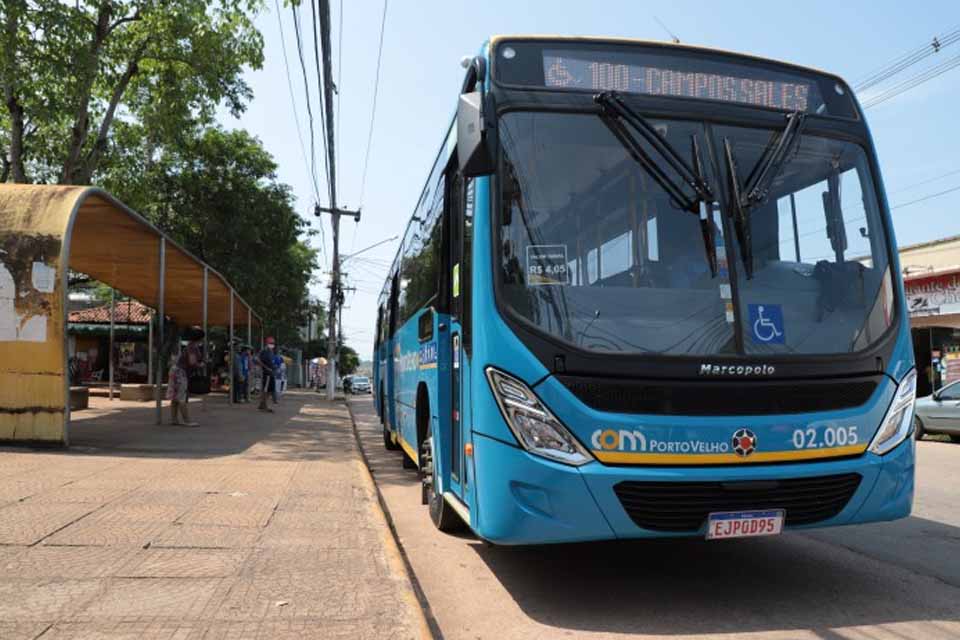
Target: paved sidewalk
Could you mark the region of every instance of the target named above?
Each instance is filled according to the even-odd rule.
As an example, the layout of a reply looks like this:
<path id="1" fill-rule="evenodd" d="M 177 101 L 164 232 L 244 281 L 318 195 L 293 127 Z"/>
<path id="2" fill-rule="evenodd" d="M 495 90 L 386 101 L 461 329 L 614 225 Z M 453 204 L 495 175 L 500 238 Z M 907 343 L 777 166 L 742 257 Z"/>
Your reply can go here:
<path id="1" fill-rule="evenodd" d="M 313 392 L 290 392 L 274 415 L 261 414 L 251 405 L 231 406 L 211 400 L 206 411 L 193 413 L 204 425 L 196 429 L 149 425 L 148 409 L 113 405 L 112 411 L 94 411 L 91 421 L 79 413 L 70 433 L 76 448 L 66 451 L 0 450 L 0 636 L 3 640 L 83 638 L 187 639 L 202 638 L 421 638 L 426 632 L 423 619 L 356 447 L 345 405 L 327 403 Z"/>

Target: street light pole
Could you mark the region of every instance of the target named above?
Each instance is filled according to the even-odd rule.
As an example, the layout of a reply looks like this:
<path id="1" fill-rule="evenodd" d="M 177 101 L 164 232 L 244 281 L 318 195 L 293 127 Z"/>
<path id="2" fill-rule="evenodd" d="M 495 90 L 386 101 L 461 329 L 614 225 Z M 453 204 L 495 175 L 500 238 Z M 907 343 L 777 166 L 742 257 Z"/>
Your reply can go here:
<path id="1" fill-rule="evenodd" d="M 398 236 L 396 235 L 378 242 L 371 245 L 362 249 L 351 254 L 345 254 L 342 258 L 341 263 L 346 261 L 360 254 L 384 244 L 390 242 L 397 240 Z"/>
<path id="2" fill-rule="evenodd" d="M 330 213 L 332 217 L 333 240 L 332 273 L 330 300 L 327 355 L 328 359 L 327 392 L 327 399 L 331 401 L 335 398 L 336 377 L 337 373 L 336 367 L 337 311 L 341 294 L 340 281 L 339 232 L 339 220 L 342 215 L 352 216 L 359 223 L 361 213 L 359 209 L 354 211 L 335 207 L 321 207 L 317 205 L 314 210 L 316 216 L 322 213 Z"/>

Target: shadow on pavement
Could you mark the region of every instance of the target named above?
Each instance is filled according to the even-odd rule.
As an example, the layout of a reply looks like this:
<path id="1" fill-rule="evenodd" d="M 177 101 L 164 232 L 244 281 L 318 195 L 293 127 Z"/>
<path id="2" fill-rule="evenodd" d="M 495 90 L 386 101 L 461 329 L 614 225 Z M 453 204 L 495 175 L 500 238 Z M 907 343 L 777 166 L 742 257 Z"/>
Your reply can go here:
<path id="1" fill-rule="evenodd" d="M 660 539 L 523 547 L 490 546 L 466 533 L 461 538 L 486 565 L 527 617 L 537 622 L 568 632 L 631 633 L 671 636 L 691 634 L 742 634 L 753 632 L 778 632 L 789 638 L 791 629 L 830 639 L 848 637 L 832 629 L 865 625 L 909 623 L 910 630 L 905 637 L 940 637 L 957 631 L 960 615 L 960 528 L 915 517 L 895 522 L 792 533 L 776 538 L 709 542 L 699 539 Z M 378 484 L 410 487 L 420 482 L 415 473 L 401 469 L 400 454 L 383 449 L 379 422 L 371 403 L 356 401 L 350 405 Z"/>
<path id="2" fill-rule="evenodd" d="M 825 638 L 840 637 L 829 629 L 843 626 L 936 620 L 957 622 L 960 618 L 957 589 L 864 556 L 795 533 L 780 538 L 710 542 L 699 540 L 652 540 L 535 547 L 491 547 L 479 542 L 471 545 L 528 616 L 543 624 L 569 629 L 604 632 L 667 635 L 797 630 L 812 630 Z M 858 528 L 847 528 L 846 535 L 858 536 Z M 939 525 L 957 535 L 960 529 Z"/>
<path id="3" fill-rule="evenodd" d="M 372 472 L 378 484 L 384 485 L 419 486 L 420 480 L 416 471 L 402 468 L 402 452 L 398 450 L 392 451 L 386 450 L 383 443 L 382 427 L 370 397 L 348 398 L 347 399 Z"/>
<path id="4" fill-rule="evenodd" d="M 143 456 L 185 458 L 207 458 L 246 453 L 252 457 L 264 459 L 293 460 L 339 459 L 347 455 L 340 438 L 323 437 L 326 432 L 342 432 L 343 406 L 332 407 L 314 391 L 289 390 L 278 405 L 271 405 L 275 413 L 258 412 L 256 403 L 230 405 L 226 397 L 213 395 L 205 399 L 192 399 L 190 404 L 191 418 L 200 424 L 195 429 L 170 425 L 169 407 L 163 406 L 163 424 L 156 425 L 156 411 L 154 403 L 139 403 L 102 400 L 92 410 L 74 412 L 69 428 L 70 448 L 67 452 L 123 456 Z"/>

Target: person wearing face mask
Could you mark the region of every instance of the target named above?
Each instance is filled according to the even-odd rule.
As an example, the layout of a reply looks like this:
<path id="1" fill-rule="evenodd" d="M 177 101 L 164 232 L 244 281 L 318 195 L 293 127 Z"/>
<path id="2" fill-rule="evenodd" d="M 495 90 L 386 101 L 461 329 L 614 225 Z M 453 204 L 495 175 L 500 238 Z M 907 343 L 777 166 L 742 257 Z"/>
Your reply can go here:
<path id="1" fill-rule="evenodd" d="M 265 346 L 258 356 L 258 360 L 263 372 L 261 394 L 260 401 L 258 409 L 262 411 L 273 412 L 273 410 L 267 406 L 267 394 L 271 387 L 274 389 L 273 393 L 275 394 L 274 378 L 276 374 L 274 363 L 274 356 L 275 342 L 273 337 L 267 337 L 265 341 Z M 274 401 L 276 404 L 276 397 L 274 394 Z"/>

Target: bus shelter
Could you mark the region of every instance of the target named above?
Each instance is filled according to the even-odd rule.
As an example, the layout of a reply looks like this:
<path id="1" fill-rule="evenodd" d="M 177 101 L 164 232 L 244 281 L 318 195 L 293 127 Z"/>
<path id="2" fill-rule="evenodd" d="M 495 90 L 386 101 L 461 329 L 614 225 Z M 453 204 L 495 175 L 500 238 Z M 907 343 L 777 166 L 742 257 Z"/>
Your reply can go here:
<path id="1" fill-rule="evenodd" d="M 72 186 L 0 184 L 0 440 L 69 445 L 69 388 L 67 334 L 67 291 L 71 271 L 85 274 L 157 310 L 158 323 L 151 346 L 155 381 L 161 382 L 165 366 L 158 354 L 164 342 L 162 318 L 168 318 L 180 325 L 213 326 L 229 327 L 231 345 L 238 325 L 247 327 L 247 341 L 252 343 L 252 326 L 259 325 L 262 340 L 262 322 L 224 277 L 108 193 L 94 187 Z M 161 384 L 154 388 L 157 423 L 161 418 Z"/>

